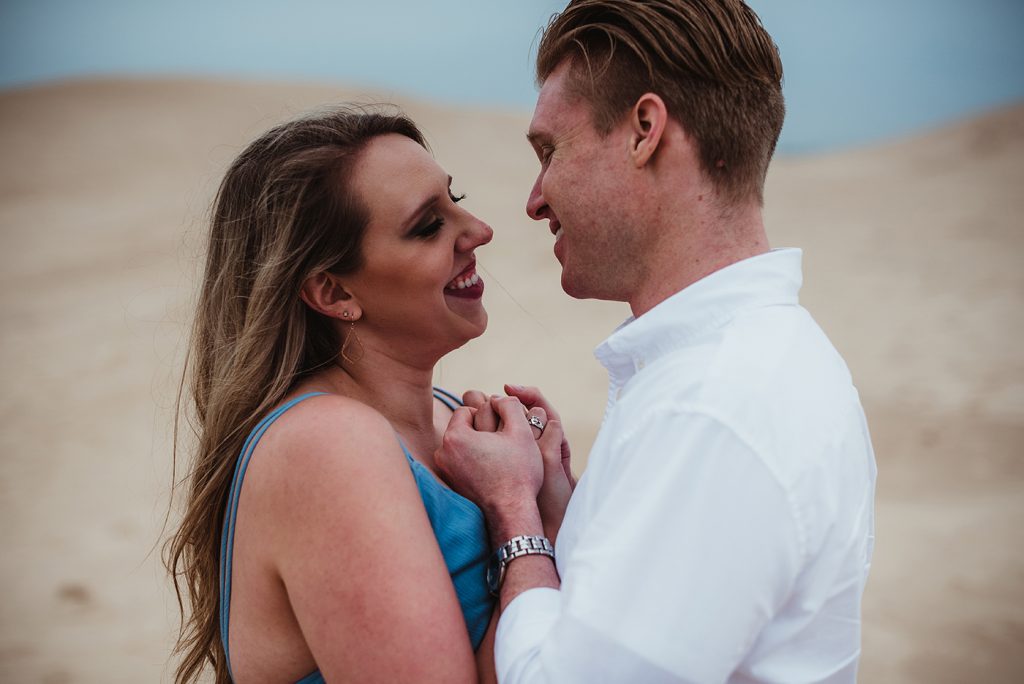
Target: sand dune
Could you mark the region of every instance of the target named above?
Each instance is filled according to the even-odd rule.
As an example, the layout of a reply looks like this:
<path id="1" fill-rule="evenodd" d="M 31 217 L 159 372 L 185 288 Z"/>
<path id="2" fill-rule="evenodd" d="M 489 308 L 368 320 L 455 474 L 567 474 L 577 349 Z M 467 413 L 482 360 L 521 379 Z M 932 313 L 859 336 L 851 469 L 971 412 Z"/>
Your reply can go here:
<path id="1" fill-rule="evenodd" d="M 208 202 L 224 167 L 246 142 L 273 123 L 319 104 L 350 99 L 393 99 L 390 93 L 360 93 L 331 87 L 165 80 L 73 82 L 0 93 L 0 446 L 0 582 L 5 588 L 0 615 L 0 681 L 129 682 L 166 680 L 177 610 L 155 551 L 172 481 L 168 433 Z M 772 242 L 805 248 L 804 301 L 844 354 L 857 380 L 873 430 L 880 469 L 876 558 L 865 604 L 863 682 L 1019 682 L 1024 676 L 1024 553 L 1019 531 L 1024 514 L 1024 276 L 1024 105 L 912 139 L 858 151 L 777 161 L 767 187 L 767 215 Z M 561 292 L 547 228 L 528 221 L 522 210 L 536 164 L 523 138 L 528 114 L 450 108 L 395 98 L 424 126 L 437 156 L 475 211 L 496 228 L 495 241 L 478 255 L 488 282 L 489 332 L 443 361 L 437 381 L 456 390 L 475 385 L 495 392 L 505 380 L 541 385 L 562 409 L 580 471 L 604 406 L 605 376 L 589 352 L 626 314 L 623 305 L 572 301 Z"/>

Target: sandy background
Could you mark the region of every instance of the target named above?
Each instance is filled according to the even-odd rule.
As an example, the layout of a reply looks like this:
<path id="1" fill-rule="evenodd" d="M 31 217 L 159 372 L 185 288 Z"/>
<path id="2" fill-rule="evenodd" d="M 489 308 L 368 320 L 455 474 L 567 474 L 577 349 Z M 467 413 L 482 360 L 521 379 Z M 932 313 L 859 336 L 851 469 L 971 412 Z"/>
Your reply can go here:
<path id="1" fill-rule="evenodd" d="M 176 608 L 154 547 L 160 538 L 171 478 L 169 427 L 208 203 L 223 168 L 245 143 L 277 121 L 321 103 L 368 96 L 335 88 L 192 81 L 88 81 L 0 93 L 0 585 L 0 682 L 167 682 L 167 659 L 176 626 Z M 767 188 L 767 218 L 773 245 L 805 248 L 804 302 L 829 334 L 853 370 L 872 426 L 879 467 L 876 556 L 866 599 L 862 682 L 1024 682 L 1024 357 L 1024 105 L 910 140 L 853 152 L 776 161 Z M 581 471 L 603 407 L 606 377 L 590 351 L 626 314 L 624 305 L 572 301 L 561 292 L 547 227 L 528 221 L 522 210 L 536 164 L 523 138 L 529 114 L 446 109 L 397 99 L 419 121 L 469 207 L 494 225 L 496 240 L 478 254 L 488 285 L 489 332 L 442 362 L 438 382 L 456 390 L 475 385 L 495 392 L 503 381 L 540 384 L 561 408 Z"/>

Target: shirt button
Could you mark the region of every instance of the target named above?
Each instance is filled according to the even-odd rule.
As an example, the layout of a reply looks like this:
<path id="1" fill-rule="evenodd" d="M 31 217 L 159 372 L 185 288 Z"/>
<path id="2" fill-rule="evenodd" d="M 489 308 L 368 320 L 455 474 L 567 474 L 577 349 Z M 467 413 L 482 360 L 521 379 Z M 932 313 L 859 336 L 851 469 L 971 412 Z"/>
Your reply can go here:
<path id="1" fill-rule="evenodd" d="M 643 360 L 639 360 L 637 364 L 638 370 L 643 370 L 645 366 L 645 362 Z"/>
<path id="2" fill-rule="evenodd" d="M 620 388 L 616 390 L 615 395 L 615 396 L 617 400 L 621 398 L 622 390 L 621 388 Z"/>

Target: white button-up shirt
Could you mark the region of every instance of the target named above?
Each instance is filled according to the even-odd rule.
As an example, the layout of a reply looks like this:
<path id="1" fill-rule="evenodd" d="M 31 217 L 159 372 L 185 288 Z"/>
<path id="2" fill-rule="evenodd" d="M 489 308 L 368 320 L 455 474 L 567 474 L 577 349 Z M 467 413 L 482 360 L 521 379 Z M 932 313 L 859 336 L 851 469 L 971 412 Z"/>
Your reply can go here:
<path id="1" fill-rule="evenodd" d="M 500 682 L 775 683 L 854 682 L 860 649 L 860 605 L 872 553 L 875 462 L 861 405 L 846 365 L 797 298 L 802 279 L 800 250 L 777 250 L 726 267 L 697 282 L 616 330 L 595 352 L 611 376 L 607 411 L 584 473 L 571 500 L 555 546 L 562 588 L 527 590 L 510 603 L 499 622 L 495 649 Z"/>

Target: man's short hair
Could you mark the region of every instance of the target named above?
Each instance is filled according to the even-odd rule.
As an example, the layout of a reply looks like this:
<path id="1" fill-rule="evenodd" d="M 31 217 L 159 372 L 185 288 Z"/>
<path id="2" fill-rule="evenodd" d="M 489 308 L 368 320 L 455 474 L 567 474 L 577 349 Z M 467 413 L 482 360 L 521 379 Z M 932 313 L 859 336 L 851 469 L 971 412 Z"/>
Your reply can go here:
<path id="1" fill-rule="evenodd" d="M 741 0 L 572 0 L 563 12 L 552 17 L 541 39 L 537 60 L 537 81 L 542 84 L 563 61 L 570 60 L 569 91 L 589 103 L 595 129 L 607 136 L 646 91 L 656 93 L 664 100 L 670 114 L 697 143 L 702 167 L 725 202 L 763 201 L 763 182 L 783 124 L 785 107 L 782 92 L 782 66 L 777 47 L 754 12 Z"/>

